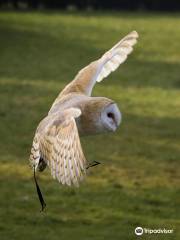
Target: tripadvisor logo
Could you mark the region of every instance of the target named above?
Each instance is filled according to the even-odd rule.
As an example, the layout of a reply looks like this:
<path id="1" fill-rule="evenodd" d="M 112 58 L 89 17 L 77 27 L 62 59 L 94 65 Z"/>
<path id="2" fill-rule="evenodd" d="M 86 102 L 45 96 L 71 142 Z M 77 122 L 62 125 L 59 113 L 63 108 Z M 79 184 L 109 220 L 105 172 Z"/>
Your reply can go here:
<path id="1" fill-rule="evenodd" d="M 153 229 L 138 227 L 136 227 L 135 230 L 135 234 L 138 236 L 142 235 L 143 233 L 146 234 L 168 234 L 173 233 L 173 229 L 169 229 L 163 228 L 163 229 L 161 228 L 157 229 Z"/>
<path id="2" fill-rule="evenodd" d="M 142 235 L 143 233 L 143 228 L 141 227 L 136 227 L 135 230 L 135 234 L 138 235 Z"/>

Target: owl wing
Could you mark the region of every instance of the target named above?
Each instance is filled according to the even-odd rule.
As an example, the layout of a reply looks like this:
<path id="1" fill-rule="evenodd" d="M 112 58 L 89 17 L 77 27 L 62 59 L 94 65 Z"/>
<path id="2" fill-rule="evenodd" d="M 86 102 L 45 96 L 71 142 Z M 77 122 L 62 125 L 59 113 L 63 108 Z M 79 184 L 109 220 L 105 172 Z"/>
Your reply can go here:
<path id="1" fill-rule="evenodd" d="M 132 52 L 133 48 L 137 41 L 138 35 L 137 31 L 133 31 L 130 33 L 121 40 L 112 48 L 108 51 L 99 59 L 93 62 L 84 68 L 80 71 L 72 82 L 61 92 L 60 96 L 64 95 L 69 93 L 76 92 L 82 93 L 87 95 L 90 96 L 93 88 L 96 82 L 100 82 L 105 78 L 112 72 L 116 70 L 119 66 L 121 64 L 126 60 L 128 55 Z"/>
<path id="2" fill-rule="evenodd" d="M 39 137 L 39 151 L 43 159 L 49 167 L 51 171 L 53 178 L 57 179 L 60 183 L 65 184 L 69 186 L 73 184 L 77 186 L 79 185 L 79 181 L 83 180 L 83 175 L 86 171 L 86 160 L 82 150 L 77 128 L 75 120 L 76 117 L 80 116 L 81 112 L 78 108 L 71 108 L 63 111 L 63 117 L 55 117 L 53 121 L 50 120 L 50 124 L 46 128 L 46 132 Z M 36 144 L 37 146 L 37 139 Z"/>

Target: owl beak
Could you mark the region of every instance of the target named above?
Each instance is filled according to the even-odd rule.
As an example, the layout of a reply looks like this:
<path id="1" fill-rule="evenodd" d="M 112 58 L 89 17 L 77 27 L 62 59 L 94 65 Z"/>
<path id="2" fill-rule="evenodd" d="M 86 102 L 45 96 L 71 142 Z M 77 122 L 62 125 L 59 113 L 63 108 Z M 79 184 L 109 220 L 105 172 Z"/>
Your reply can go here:
<path id="1" fill-rule="evenodd" d="M 120 124 L 120 122 L 118 122 L 115 120 L 114 119 L 114 123 L 117 129 Z"/>
<path id="2" fill-rule="evenodd" d="M 119 111 L 119 116 L 115 119 L 115 123 L 117 127 L 120 125 L 121 121 L 121 113 Z"/>
<path id="3" fill-rule="evenodd" d="M 116 127 L 116 129 L 117 129 L 121 122 L 122 116 L 121 118 L 121 113 L 116 103 L 112 103 L 112 106 L 114 114 L 113 114 L 112 118 Z"/>
<path id="4" fill-rule="evenodd" d="M 118 107 L 116 103 L 112 102 L 107 108 L 107 115 L 111 120 L 113 124 L 112 124 L 110 128 L 111 128 L 111 131 L 115 132 L 120 124 L 121 122 L 121 114 Z"/>

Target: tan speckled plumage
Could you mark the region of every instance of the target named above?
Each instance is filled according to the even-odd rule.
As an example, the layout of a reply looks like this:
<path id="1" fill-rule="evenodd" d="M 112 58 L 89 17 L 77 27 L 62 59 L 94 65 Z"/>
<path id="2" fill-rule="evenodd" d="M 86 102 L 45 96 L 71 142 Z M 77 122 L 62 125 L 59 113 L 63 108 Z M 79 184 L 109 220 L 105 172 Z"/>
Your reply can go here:
<path id="1" fill-rule="evenodd" d="M 96 82 L 100 82 L 112 72 L 116 70 L 120 64 L 124 62 L 133 49 L 133 45 L 137 42 L 138 35 L 136 31 L 133 31 L 120 41 L 100 58 L 81 70 L 70 84 L 67 85 L 54 102 L 48 114 L 40 123 L 36 131 L 31 150 L 30 161 L 31 165 L 37 170 L 42 171 L 48 165 L 51 171 L 52 176 L 57 179 L 60 183 L 68 185 L 74 185 L 78 186 L 83 177 L 86 172 L 87 163 L 83 153 L 78 134 L 83 135 L 95 134 L 110 131 L 115 131 L 120 123 L 121 119 L 120 111 L 114 101 L 104 97 L 91 97 L 92 90 Z"/>

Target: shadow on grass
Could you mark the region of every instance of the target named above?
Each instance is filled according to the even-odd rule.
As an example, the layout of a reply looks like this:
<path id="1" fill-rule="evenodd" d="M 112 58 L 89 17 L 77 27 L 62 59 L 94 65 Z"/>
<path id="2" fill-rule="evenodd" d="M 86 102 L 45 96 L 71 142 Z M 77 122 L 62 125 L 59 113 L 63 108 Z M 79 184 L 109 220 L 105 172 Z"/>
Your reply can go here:
<path id="1" fill-rule="evenodd" d="M 50 35 L 52 34 L 46 31 L 46 26 L 39 26 L 33 30 L 26 28 L 24 29 L 15 24 L 10 25 L 5 22 L 3 26 L 2 22 L 0 27 L 1 41 L 1 48 L 0 74 L 1 78 L 12 78 L 16 77 L 17 81 L 20 81 L 24 79 L 30 79 L 34 80 L 43 79 L 43 81 L 71 81 L 74 76 L 81 67 L 81 63 L 88 55 L 90 56 L 96 53 L 96 49 L 90 48 L 88 42 L 84 43 L 79 41 L 81 39 L 76 39 L 74 35 L 70 35 L 63 24 L 59 24 L 59 28 L 58 37 Z"/>
<path id="2" fill-rule="evenodd" d="M 0 23 L 1 45 L 0 75 L 1 79 L 12 78 L 16 78 L 16 81 L 21 81 L 25 79 L 29 79 L 35 81 L 42 80 L 45 82 L 58 82 L 66 84 L 72 80 L 80 69 L 101 56 L 101 54 L 108 49 L 101 49 L 95 48 L 93 41 L 87 37 L 85 40 L 78 35 L 70 31 L 63 22 L 59 22 L 59 28 L 58 33 L 54 34 L 46 29 L 46 24 L 35 24 L 32 30 L 32 26 L 24 28 L 16 23 L 8 23 L 5 21 Z M 174 88 L 175 89 L 180 88 L 179 72 L 180 64 L 156 61 L 141 61 L 134 55 L 121 67 L 120 71 L 112 74 L 110 78 L 116 79 L 114 81 L 111 79 L 105 83 L 106 85 L 129 87 L 137 87 L 141 88 L 148 87 L 156 87 L 164 89 Z"/>

